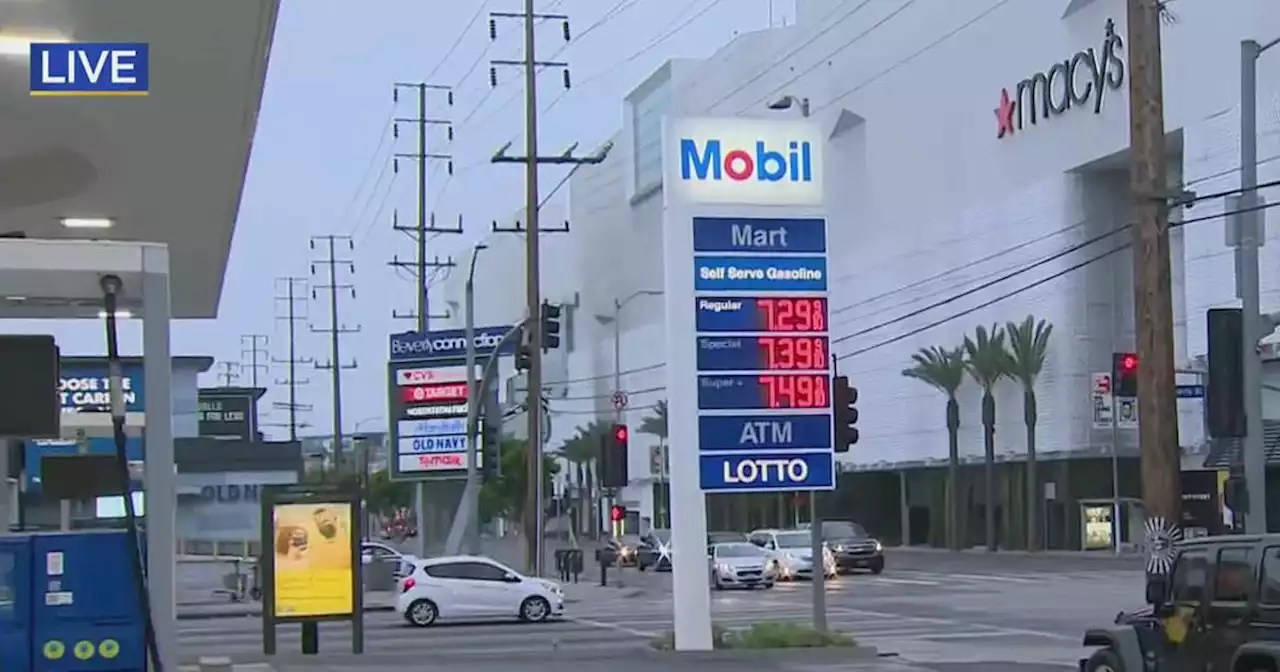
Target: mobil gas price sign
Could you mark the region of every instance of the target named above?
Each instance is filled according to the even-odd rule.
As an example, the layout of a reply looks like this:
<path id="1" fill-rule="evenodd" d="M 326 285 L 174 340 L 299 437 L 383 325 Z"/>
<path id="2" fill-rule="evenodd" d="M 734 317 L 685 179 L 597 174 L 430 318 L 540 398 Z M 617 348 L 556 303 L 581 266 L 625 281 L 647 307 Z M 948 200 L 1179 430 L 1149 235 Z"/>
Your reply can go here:
<path id="1" fill-rule="evenodd" d="M 820 206 L 824 200 L 821 173 L 823 139 L 819 126 L 805 123 L 762 123 L 757 119 L 682 119 L 676 127 L 679 137 L 665 139 L 667 146 L 677 150 L 676 175 L 668 183 L 680 199 L 692 203 L 713 203 L 743 205 L 799 205 Z"/>

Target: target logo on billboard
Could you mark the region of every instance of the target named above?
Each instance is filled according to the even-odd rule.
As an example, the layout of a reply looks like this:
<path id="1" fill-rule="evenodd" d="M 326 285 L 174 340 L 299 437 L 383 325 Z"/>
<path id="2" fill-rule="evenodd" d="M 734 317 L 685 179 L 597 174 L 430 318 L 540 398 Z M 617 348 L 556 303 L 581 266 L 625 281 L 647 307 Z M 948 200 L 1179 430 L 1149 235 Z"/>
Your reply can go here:
<path id="1" fill-rule="evenodd" d="M 436 384 L 405 386 L 400 388 L 401 401 L 406 404 L 430 404 L 434 403 L 466 401 L 468 396 L 466 383 L 445 383 L 443 384 Z"/>

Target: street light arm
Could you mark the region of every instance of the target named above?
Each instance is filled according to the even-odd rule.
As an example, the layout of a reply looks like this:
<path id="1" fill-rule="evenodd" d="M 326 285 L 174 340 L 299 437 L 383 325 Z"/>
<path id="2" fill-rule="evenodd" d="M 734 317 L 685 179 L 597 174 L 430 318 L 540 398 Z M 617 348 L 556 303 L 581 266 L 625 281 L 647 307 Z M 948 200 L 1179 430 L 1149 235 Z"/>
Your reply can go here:
<path id="1" fill-rule="evenodd" d="M 1277 38 L 1269 42 L 1260 45 L 1257 52 L 1259 55 L 1267 50 L 1280 44 L 1280 38 Z"/>

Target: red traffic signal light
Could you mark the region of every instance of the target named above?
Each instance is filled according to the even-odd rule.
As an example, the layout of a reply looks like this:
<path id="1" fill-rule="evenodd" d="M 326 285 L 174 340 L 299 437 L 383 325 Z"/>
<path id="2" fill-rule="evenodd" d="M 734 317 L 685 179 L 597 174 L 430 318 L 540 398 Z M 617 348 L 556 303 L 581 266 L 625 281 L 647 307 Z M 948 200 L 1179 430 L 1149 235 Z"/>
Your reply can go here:
<path id="1" fill-rule="evenodd" d="M 614 439 L 619 444 L 627 444 L 629 437 L 629 432 L 627 426 L 623 425 L 615 425 L 613 433 Z"/>
<path id="2" fill-rule="evenodd" d="M 1126 353 L 1121 358 L 1121 369 L 1124 371 L 1133 371 L 1137 369 L 1138 363 L 1138 359 L 1136 355 L 1131 353 Z"/>
<path id="3" fill-rule="evenodd" d="M 613 505 L 610 510 L 610 520 L 614 522 L 621 522 L 625 517 L 626 509 L 622 506 L 618 505 Z"/>

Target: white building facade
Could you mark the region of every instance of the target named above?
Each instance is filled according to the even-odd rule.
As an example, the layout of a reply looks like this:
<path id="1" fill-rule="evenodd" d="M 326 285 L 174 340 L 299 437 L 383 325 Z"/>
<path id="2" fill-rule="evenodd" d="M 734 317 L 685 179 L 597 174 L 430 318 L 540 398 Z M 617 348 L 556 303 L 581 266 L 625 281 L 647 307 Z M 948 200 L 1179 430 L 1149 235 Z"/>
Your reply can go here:
<path id="1" fill-rule="evenodd" d="M 767 104 L 785 93 L 810 99 L 813 114 L 828 130 L 825 185 L 830 222 L 832 333 L 841 368 L 859 390 L 860 442 L 840 459 L 847 470 L 882 471 L 941 464 L 948 454 L 943 399 L 935 390 L 902 375 L 914 351 L 931 346 L 955 347 L 979 325 L 1003 324 L 1032 315 L 1055 325 L 1048 360 L 1039 384 L 1038 451 L 1047 458 L 1110 454 L 1112 433 L 1093 430 L 1090 373 L 1110 370 L 1112 352 L 1134 350 L 1131 254 L 1123 229 L 1132 214 L 1128 178 L 1128 68 L 1124 3 L 1119 0 L 970 1 L 954 2 L 798 0 L 798 25 L 740 36 L 704 62 L 670 61 L 624 100 L 624 122 L 608 161 L 580 169 L 570 182 L 571 258 L 545 256 L 543 277 L 574 286 L 577 315 L 613 315 L 615 302 L 640 293 L 622 308 L 618 362 L 629 401 L 622 418 L 635 429 L 664 395 L 662 300 L 647 293 L 662 291 L 662 116 L 762 117 L 796 112 L 769 110 Z M 1165 116 L 1170 148 L 1170 196 L 1186 189 L 1206 196 L 1239 187 L 1239 41 L 1280 38 L 1280 5 L 1264 0 L 1181 0 L 1163 31 Z M 1170 233 L 1177 365 L 1189 369 L 1205 351 L 1205 310 L 1234 304 L 1233 261 L 1224 239 L 1223 198 L 1209 198 L 1170 216 L 1191 221 Z M 566 370 L 573 381 L 552 409 L 610 419 L 615 367 L 613 324 L 578 318 Z M 1277 50 L 1258 62 L 1259 182 L 1280 178 L 1280 54 Z M 996 453 L 1011 462 L 1025 454 L 1020 388 L 1008 381 L 997 388 Z M 631 486 L 619 497 L 651 521 L 654 515 L 652 448 L 660 439 L 632 432 Z M 961 450 L 966 459 L 981 459 L 980 390 L 968 381 L 961 389 Z M 1263 310 L 1280 310 L 1280 233 L 1272 226 L 1261 255 Z M 1194 455 L 1204 443 L 1199 400 L 1179 401 L 1181 444 Z M 1119 454 L 1134 454 L 1136 436 L 1121 434 Z M 903 527 L 911 504 L 902 489 Z M 669 437 L 675 451 L 692 439 Z M 1262 196 L 1280 201 L 1280 189 Z"/>

